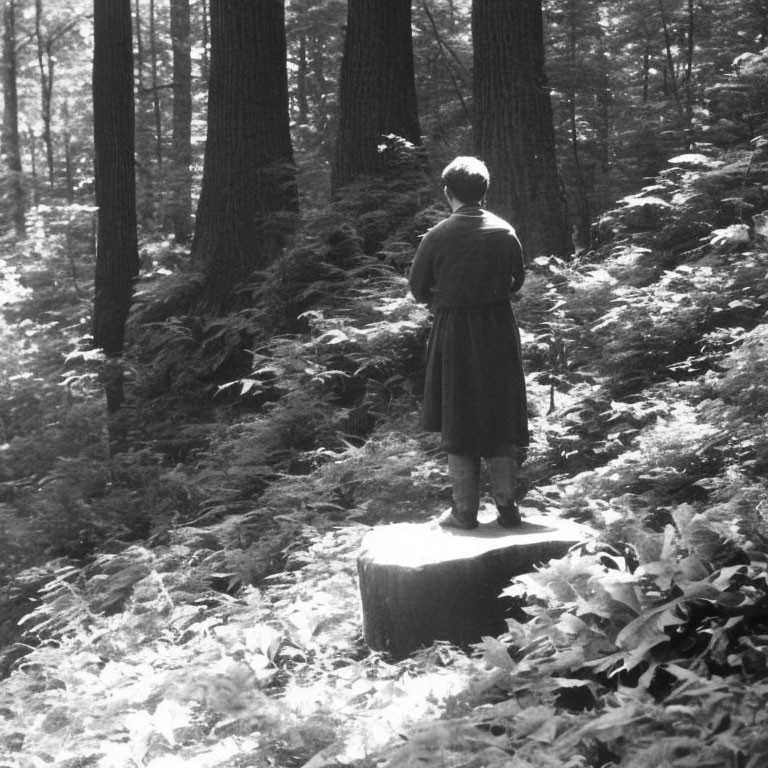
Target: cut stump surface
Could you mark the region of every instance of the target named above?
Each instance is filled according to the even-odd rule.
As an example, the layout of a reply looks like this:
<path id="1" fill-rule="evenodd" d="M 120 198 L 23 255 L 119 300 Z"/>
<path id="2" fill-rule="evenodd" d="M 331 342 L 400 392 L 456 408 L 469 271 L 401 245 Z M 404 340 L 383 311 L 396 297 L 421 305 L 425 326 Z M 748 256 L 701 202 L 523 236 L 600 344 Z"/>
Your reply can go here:
<path id="1" fill-rule="evenodd" d="M 533 571 L 537 565 L 562 556 L 575 544 L 588 540 L 592 535 L 587 527 L 553 516 L 527 515 L 520 528 L 504 529 L 495 524 L 495 513 L 480 515 L 480 526 L 474 530 L 444 529 L 433 523 L 403 523 L 376 527 L 364 537 L 358 559 L 358 566 L 365 641 L 370 648 L 402 658 L 420 647 L 441 639 L 465 647 L 487 635 L 498 635 L 506 629 L 504 619 L 511 604 L 499 597 L 514 576 Z"/>

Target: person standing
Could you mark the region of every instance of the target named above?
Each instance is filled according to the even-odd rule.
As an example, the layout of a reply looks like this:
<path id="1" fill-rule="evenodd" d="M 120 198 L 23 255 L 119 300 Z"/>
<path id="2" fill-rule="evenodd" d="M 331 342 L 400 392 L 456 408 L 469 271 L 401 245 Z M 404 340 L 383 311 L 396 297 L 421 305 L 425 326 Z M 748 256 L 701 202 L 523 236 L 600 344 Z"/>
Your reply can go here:
<path id="1" fill-rule="evenodd" d="M 522 523 L 515 496 L 519 454 L 529 443 L 525 380 L 521 357 L 520 336 L 509 295 L 520 290 L 526 277 L 522 248 L 512 225 L 483 208 L 490 177 L 484 162 L 474 157 L 455 157 L 442 173 L 444 193 L 453 213 L 424 234 L 409 272 L 409 288 L 417 301 L 428 305 L 434 317 L 427 348 L 427 362 L 422 418 L 425 431 L 441 432 L 441 447 L 447 452 L 449 475 L 453 490 L 452 506 L 437 520 L 441 526 L 473 530 L 478 524 L 481 459 L 485 459 L 490 473 L 493 498 L 497 508 L 497 524 L 510 529 Z"/>

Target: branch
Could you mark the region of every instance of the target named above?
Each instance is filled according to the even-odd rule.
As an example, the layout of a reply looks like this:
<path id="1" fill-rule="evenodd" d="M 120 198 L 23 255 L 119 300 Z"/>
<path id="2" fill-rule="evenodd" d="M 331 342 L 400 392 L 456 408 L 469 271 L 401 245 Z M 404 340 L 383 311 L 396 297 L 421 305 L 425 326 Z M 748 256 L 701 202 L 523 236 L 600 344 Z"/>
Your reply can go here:
<path id="1" fill-rule="evenodd" d="M 440 56 L 443 61 L 462 107 L 471 124 L 471 113 L 462 94 L 459 83 L 445 54 L 446 49 L 451 54 L 465 74 L 468 74 L 463 66 L 456 56 L 442 39 L 437 28 L 435 21 L 428 4 L 427 0 L 423 0 L 422 7 L 429 20 L 434 36 L 439 48 Z"/>
<path id="2" fill-rule="evenodd" d="M 64 25 L 53 33 L 49 34 L 49 42 L 52 44 L 72 30 L 81 20 L 92 18 L 93 14 L 83 13 L 73 18 L 71 21 Z"/>

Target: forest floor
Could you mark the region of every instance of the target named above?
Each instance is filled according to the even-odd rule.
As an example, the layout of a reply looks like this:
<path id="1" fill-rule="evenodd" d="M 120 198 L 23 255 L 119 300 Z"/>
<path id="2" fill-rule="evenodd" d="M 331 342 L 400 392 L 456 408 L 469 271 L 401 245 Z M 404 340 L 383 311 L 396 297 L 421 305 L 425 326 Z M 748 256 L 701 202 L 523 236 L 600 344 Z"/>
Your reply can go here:
<path id="1" fill-rule="evenodd" d="M 83 572 L 68 564 L 52 570 L 42 605 L 24 620 L 50 639 L 30 653 L 0 689 L 5 748 L 0 765 L 197 766 L 331 766 L 379 763 L 384 749 L 394 741 L 402 743 L 390 765 L 456 765 L 479 756 L 477 765 L 493 765 L 506 753 L 488 725 L 510 709 L 509 701 L 494 704 L 500 679 L 481 658 L 440 642 L 399 663 L 367 649 L 362 640 L 356 561 L 362 539 L 386 508 L 385 522 L 427 520 L 443 507 L 445 472 L 416 430 L 393 433 L 390 424 L 383 434 L 324 472 L 352 476 L 371 491 L 359 490 L 360 505 L 345 512 L 349 520 L 318 522 L 316 510 L 284 515 L 291 531 L 284 569 L 231 598 L 206 588 L 211 559 L 222 553 L 249 559 L 231 544 L 259 513 L 232 516 L 211 525 L 182 527 L 172 532 L 166 545 L 148 547 L 136 544 L 114 555 L 101 555 Z M 439 489 L 431 504 L 397 503 L 401 483 Z M 296 478 L 287 478 L 269 490 L 278 497 L 296 494 Z"/>
<path id="2" fill-rule="evenodd" d="M 755 201 L 768 183 L 768 168 L 746 152 L 727 157 L 688 155 L 600 220 L 601 248 L 571 260 L 537 259 L 516 309 L 524 332 L 534 441 L 523 469 L 521 509 L 590 520 L 601 539 L 512 582 L 508 593 L 526 603 L 530 619 L 466 652 L 440 642 L 398 663 L 368 649 L 362 640 L 356 562 L 361 540 L 372 525 L 431 519 L 449 503 L 450 487 L 435 437 L 419 432 L 417 385 L 408 376 L 409 355 L 422 350 L 427 315 L 408 300 L 403 275 L 382 270 L 372 290 L 370 262 L 361 260 L 359 280 L 349 288 L 359 301 L 311 309 L 309 334 L 279 337 L 255 353 L 253 373 L 235 382 L 238 392 L 263 398 L 259 407 L 215 406 L 179 418 L 161 397 L 143 413 L 145 439 L 115 458 L 105 450 L 103 411 L 92 361 L 80 343 L 84 300 L 57 304 L 42 269 L 11 265 L 4 269 L 6 405 L 2 456 L 3 614 L 7 639 L 21 617 L 22 645 L 4 642 L 5 677 L 0 683 L 0 768 L 111 767 L 439 768 L 639 768 L 643 766 L 760 768 L 768 757 L 768 624 L 768 429 L 768 232 Z M 195 395 L 186 371 L 200 362 L 191 322 L 173 317 L 146 323 L 164 354 L 135 359 L 136 380 L 146 388 L 173 377 Z M 248 317 L 240 315 L 215 328 L 217 344 Z M 363 402 L 333 407 L 367 380 Z M 73 351 L 62 371 L 62 345 Z"/>

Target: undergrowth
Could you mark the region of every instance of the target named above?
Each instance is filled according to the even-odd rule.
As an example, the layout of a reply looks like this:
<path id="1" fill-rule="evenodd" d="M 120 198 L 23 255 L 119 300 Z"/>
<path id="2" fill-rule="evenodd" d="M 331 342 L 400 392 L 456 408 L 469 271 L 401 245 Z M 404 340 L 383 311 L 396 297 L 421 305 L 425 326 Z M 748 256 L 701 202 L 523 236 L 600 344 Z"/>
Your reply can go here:
<path id="1" fill-rule="evenodd" d="M 759 768 L 768 757 L 765 711 L 768 694 L 768 466 L 765 314 L 768 306 L 766 233 L 756 207 L 706 217 L 723 196 L 754 195 L 743 183 L 758 184 L 766 169 L 747 154 L 719 159 L 710 152 L 676 159 L 653 185 L 626 200 L 600 222 L 601 249 L 569 260 L 537 259 L 516 309 L 523 330 L 534 439 L 522 472 L 523 507 L 578 518 L 600 531 L 596 539 L 514 581 L 506 593 L 526 608 L 527 622 L 508 620 L 508 631 L 466 654 L 441 643 L 396 664 L 364 647 L 361 637 L 354 556 L 369 525 L 428 519 L 449 502 L 450 490 L 436 437 L 418 432 L 418 409 L 428 314 L 407 297 L 404 266 L 413 250 L 411 198 L 398 196 L 383 219 L 371 205 L 364 235 L 330 217 L 325 236 L 299 245 L 245 289 L 242 309 L 224 318 L 199 312 L 199 278 L 190 273 L 163 276 L 169 249 L 157 246 L 132 319 L 127 410 L 132 449 L 112 456 L 106 450 L 97 360 L 84 353 L 79 300 L 64 302 L 56 331 L 3 325 L 6 409 L 3 413 L 2 512 L 5 602 L 16 607 L 27 646 L 4 661 L 8 675 L 0 687 L 0 766 L 270 766 L 634 768 L 641 766 Z M 16 314 L 30 313 L 18 272 L 6 271 Z M 428 208 L 415 220 L 425 224 L 440 214 Z"/>

